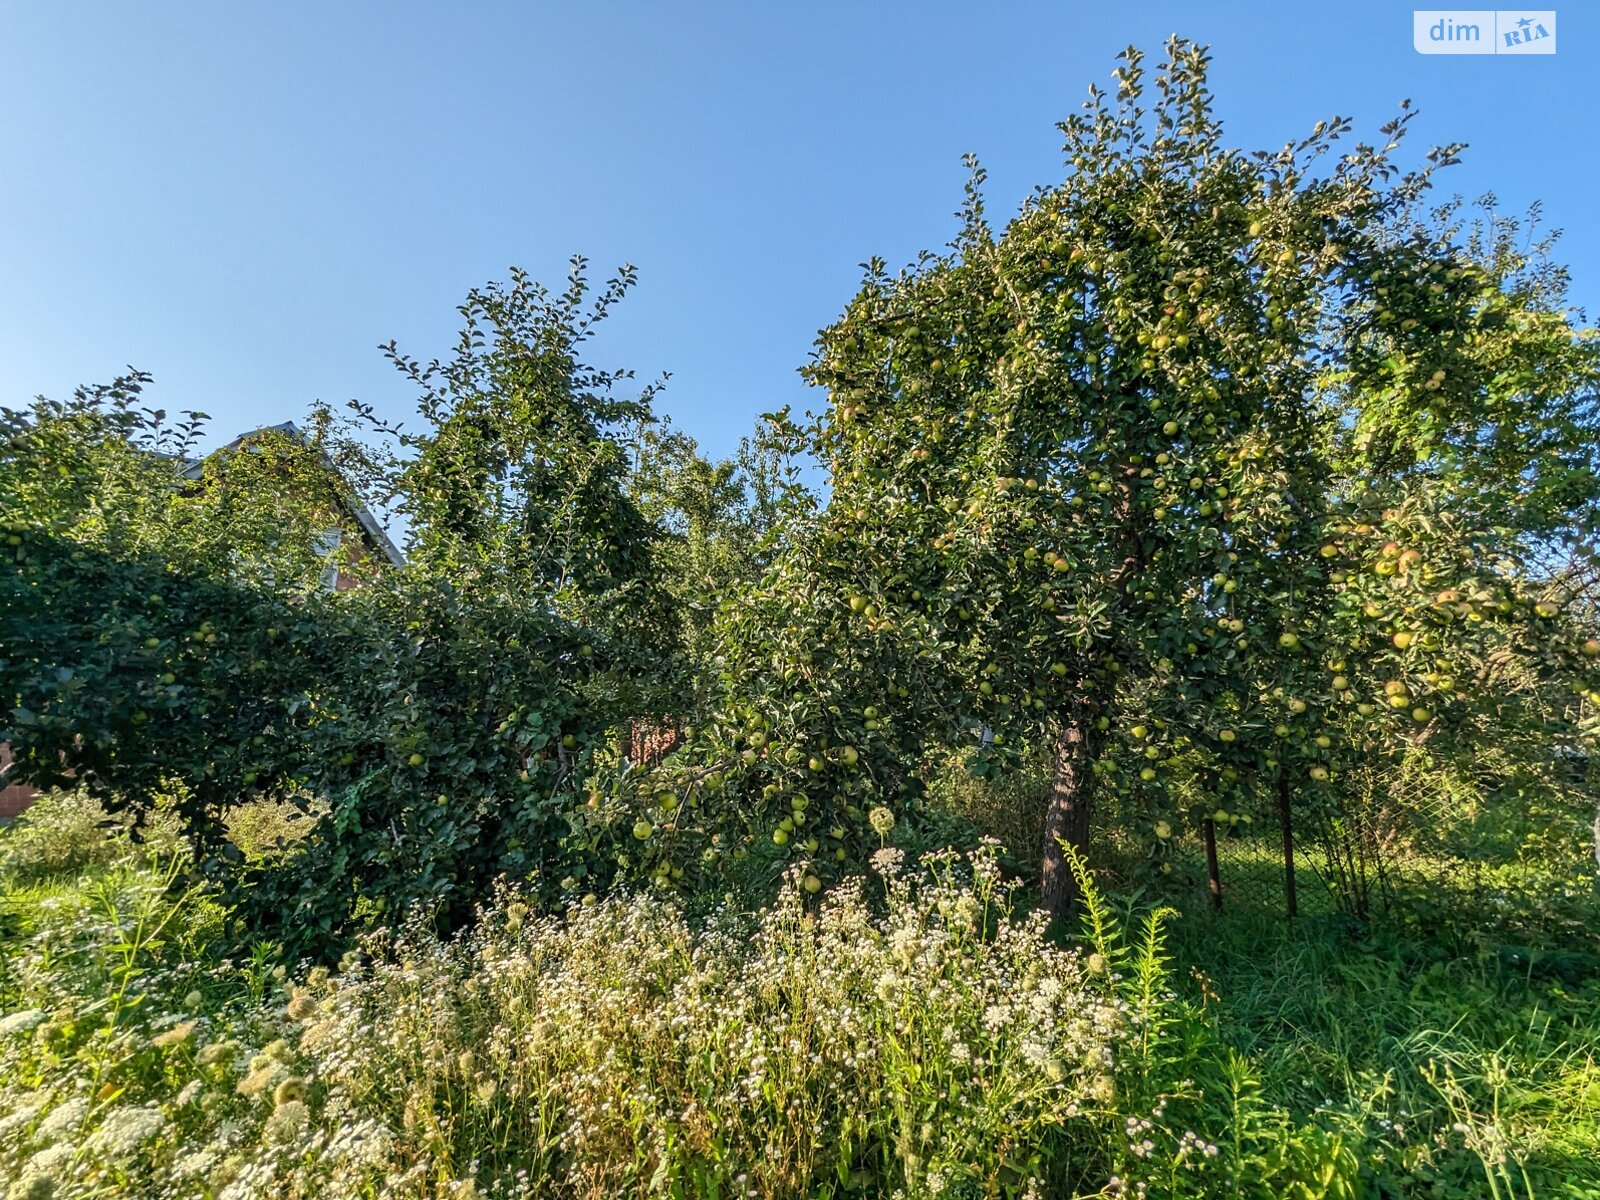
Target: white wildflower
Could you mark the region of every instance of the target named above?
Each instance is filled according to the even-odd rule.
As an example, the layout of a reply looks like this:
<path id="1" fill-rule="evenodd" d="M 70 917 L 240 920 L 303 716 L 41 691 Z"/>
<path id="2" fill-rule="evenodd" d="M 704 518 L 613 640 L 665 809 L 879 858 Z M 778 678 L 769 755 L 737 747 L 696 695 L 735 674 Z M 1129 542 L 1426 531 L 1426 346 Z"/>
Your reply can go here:
<path id="1" fill-rule="evenodd" d="M 309 1121 L 309 1109 L 302 1100 L 291 1100 L 276 1107 L 266 1123 L 265 1133 L 269 1141 L 280 1143 L 291 1141 L 305 1128 Z"/>
<path id="2" fill-rule="evenodd" d="M 174 1164 L 173 1171 L 181 1178 L 190 1178 L 199 1176 L 209 1172 L 218 1159 L 215 1149 L 206 1149 L 180 1156 Z"/>
<path id="3" fill-rule="evenodd" d="M 50 1097 L 49 1092 L 38 1092 L 19 1103 L 3 1116 L 0 1116 L 0 1137 L 4 1137 L 13 1130 L 32 1123 L 34 1119 L 44 1108 Z"/>
<path id="4" fill-rule="evenodd" d="M 1009 1023 L 1013 1012 L 1008 1004 L 992 1004 L 986 1007 L 982 1019 L 984 1025 L 991 1033 L 997 1033 Z"/>
<path id="5" fill-rule="evenodd" d="M 75 1130 L 81 1125 L 89 1110 L 89 1101 L 82 1097 L 73 1097 L 56 1107 L 41 1121 L 34 1134 L 36 1140 L 41 1141 L 53 1139 L 64 1133 Z"/>
<path id="6" fill-rule="evenodd" d="M 31 1031 L 47 1019 L 47 1014 L 38 1009 L 29 1009 L 10 1013 L 0 1018 L 0 1036 L 10 1036 Z"/>
<path id="7" fill-rule="evenodd" d="M 126 1106 L 114 1109 L 107 1113 L 98 1129 L 91 1135 L 86 1144 L 89 1149 L 113 1159 L 126 1157 L 161 1132 L 167 1121 L 158 1108 Z"/>
<path id="8" fill-rule="evenodd" d="M 901 849 L 893 847 L 885 847 L 874 852 L 869 859 L 870 867 L 880 875 L 888 876 L 894 874 L 901 867 L 904 857 L 904 853 Z"/>
<path id="9" fill-rule="evenodd" d="M 63 1141 L 48 1146 L 31 1157 L 28 1163 L 28 1170 L 44 1174 L 54 1174 L 60 1166 L 70 1161 L 76 1152 L 76 1148 L 71 1142 Z"/>
<path id="10" fill-rule="evenodd" d="M 35 1171 L 29 1171 L 14 1183 L 6 1193 L 7 1200 L 51 1200 L 55 1195 L 55 1184 L 53 1176 Z"/>

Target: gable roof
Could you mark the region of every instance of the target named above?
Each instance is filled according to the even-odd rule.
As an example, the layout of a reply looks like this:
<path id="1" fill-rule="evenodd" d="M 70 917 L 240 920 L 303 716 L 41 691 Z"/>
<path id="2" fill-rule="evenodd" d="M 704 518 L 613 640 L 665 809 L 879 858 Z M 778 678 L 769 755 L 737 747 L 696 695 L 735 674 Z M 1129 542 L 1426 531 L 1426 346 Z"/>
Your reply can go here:
<path id="1" fill-rule="evenodd" d="M 382 554 L 388 562 L 397 567 L 405 566 L 405 558 L 367 508 L 358 502 L 341 495 L 341 502 L 347 513 L 358 525 L 376 550 Z M 205 463 L 209 458 L 237 448 L 253 438 L 265 433 L 277 433 L 306 445 L 306 436 L 293 421 L 286 421 L 275 425 L 260 427 L 242 434 L 211 454 L 196 459 L 187 459 L 180 473 L 183 478 L 198 481 L 202 477 Z M 338 468 L 324 450 L 322 454 L 323 463 L 331 474 L 338 474 Z"/>

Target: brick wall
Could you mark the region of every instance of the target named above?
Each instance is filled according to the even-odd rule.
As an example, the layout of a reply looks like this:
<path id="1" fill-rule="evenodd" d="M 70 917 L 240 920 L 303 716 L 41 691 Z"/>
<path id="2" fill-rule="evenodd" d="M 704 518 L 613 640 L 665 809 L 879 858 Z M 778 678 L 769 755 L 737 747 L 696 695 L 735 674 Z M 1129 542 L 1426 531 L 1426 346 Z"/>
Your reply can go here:
<path id="1" fill-rule="evenodd" d="M 37 795 L 35 789 L 18 784 L 13 784 L 0 788 L 0 820 L 10 819 L 28 807 Z M 11 756 L 8 744 L 0 743 L 0 771 L 11 762 Z"/>
<path id="2" fill-rule="evenodd" d="M 635 765 L 650 767 L 657 764 L 682 741 L 682 732 L 675 723 L 666 721 L 659 723 L 650 721 L 636 720 L 630 726 L 628 756 Z"/>

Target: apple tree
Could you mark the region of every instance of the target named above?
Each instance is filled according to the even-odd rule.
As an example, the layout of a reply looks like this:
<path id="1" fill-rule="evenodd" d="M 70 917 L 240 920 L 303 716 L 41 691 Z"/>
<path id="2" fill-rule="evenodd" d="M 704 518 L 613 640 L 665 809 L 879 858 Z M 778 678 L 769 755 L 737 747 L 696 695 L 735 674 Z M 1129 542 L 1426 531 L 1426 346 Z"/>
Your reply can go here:
<path id="1" fill-rule="evenodd" d="M 932 741 L 966 742 L 979 769 L 995 769 L 1036 738 L 1052 739 L 1057 754 L 1041 868 L 1045 905 L 1061 914 L 1075 895 L 1061 845 L 1086 846 L 1096 795 L 1116 794 L 1158 831 L 1183 795 L 1325 795 L 1347 764 L 1493 713 L 1492 663 L 1499 652 L 1538 656 L 1553 670 L 1583 669 L 1582 632 L 1541 589 L 1528 556 L 1593 536 L 1594 343 L 1472 245 L 1417 229 L 1416 204 L 1454 148 L 1405 173 L 1392 160 L 1410 115 L 1383 127 L 1384 142 L 1332 153 L 1350 127 L 1337 117 L 1281 151 L 1249 154 L 1227 148 L 1207 90 L 1205 51 L 1177 39 L 1152 85 L 1136 49 L 1122 56 L 1113 97 L 1093 88 L 1084 112 L 1064 122 L 1067 179 L 1035 193 L 1000 233 L 987 223 L 975 170 L 957 239 L 896 275 L 875 261 L 841 319 L 822 332 L 809 378 L 829 391 L 830 411 L 810 432 L 833 485 L 829 503 L 730 623 L 728 748 L 742 754 L 773 837 L 815 856 L 870 796 L 915 795 L 920 751 Z M 1459 666 L 1429 658 L 1457 650 Z"/>

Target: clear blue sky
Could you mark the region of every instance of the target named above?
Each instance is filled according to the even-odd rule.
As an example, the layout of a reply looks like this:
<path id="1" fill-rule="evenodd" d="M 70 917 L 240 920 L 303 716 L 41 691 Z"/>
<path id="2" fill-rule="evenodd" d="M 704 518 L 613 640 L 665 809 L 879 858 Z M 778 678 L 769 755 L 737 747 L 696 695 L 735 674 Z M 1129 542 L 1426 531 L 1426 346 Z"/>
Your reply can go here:
<path id="1" fill-rule="evenodd" d="M 393 417 L 410 412 L 411 395 L 373 347 L 393 337 L 419 358 L 447 352 L 464 292 L 516 264 L 557 283 L 572 252 L 589 255 L 597 274 L 624 260 L 639 265 L 642 284 L 609 325 L 599 364 L 674 374 L 661 407 L 713 452 L 728 453 L 761 410 L 817 401 L 797 379 L 816 331 L 844 306 L 870 254 L 898 264 L 951 235 L 968 150 L 985 161 L 995 216 L 1061 172 L 1056 121 L 1074 109 L 1129 41 L 1152 53 L 1173 30 L 1213 45 L 1218 104 L 1236 144 L 1277 146 L 1337 111 L 1372 138 L 1403 96 L 1419 104 L 1413 153 L 1452 139 L 1472 143 L 1464 165 L 1445 175 L 1451 191 L 1496 190 L 1508 209 L 1543 199 L 1584 305 L 1600 300 L 1600 221 L 1594 211 L 1600 22 L 1590 1 L 1560 9 L 1556 56 L 1417 56 L 1411 45 L 1411 7 L 1390 3 L 911 3 L 236 4 L 11 2 L 0 13 L 0 403 L 110 378 L 127 363 L 155 373 L 154 403 L 213 413 L 218 435 L 298 416 L 311 401 L 361 397 Z"/>

